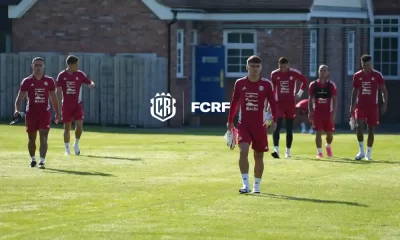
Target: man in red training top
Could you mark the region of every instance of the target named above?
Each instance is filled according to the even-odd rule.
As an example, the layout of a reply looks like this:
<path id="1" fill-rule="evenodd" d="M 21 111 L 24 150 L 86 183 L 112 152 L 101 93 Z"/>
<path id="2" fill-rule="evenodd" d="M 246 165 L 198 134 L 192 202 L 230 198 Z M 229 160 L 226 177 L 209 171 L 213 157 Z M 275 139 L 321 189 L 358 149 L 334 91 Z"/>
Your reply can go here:
<path id="1" fill-rule="evenodd" d="M 28 148 L 31 159 L 31 168 L 36 167 L 37 164 L 35 155 L 36 149 L 36 144 L 37 132 L 39 132 L 40 142 L 40 159 L 39 168 L 44 169 L 45 167 L 45 159 L 48 148 L 48 136 L 51 124 L 51 113 L 49 103 L 49 99 L 50 97 L 55 113 L 55 122 L 58 123 L 59 119 L 58 113 L 59 113 L 57 98 L 55 92 L 55 82 L 51 77 L 44 75 L 44 69 L 45 67 L 43 58 L 38 57 L 33 59 L 32 66 L 33 74 L 27 77 L 22 81 L 18 95 L 15 104 L 15 117 L 19 115 L 19 110 L 23 100 L 27 96 L 26 115 L 26 131 L 28 135 Z"/>
<path id="2" fill-rule="evenodd" d="M 296 115 L 296 81 L 301 81 L 300 89 L 297 94 L 298 99 L 303 95 L 304 90 L 307 86 L 307 79 L 297 70 L 293 68 L 289 68 L 289 62 L 287 58 L 281 57 L 278 61 L 279 68 L 271 72 L 271 78 L 272 82 L 274 85 L 274 91 L 278 109 L 278 119 L 276 131 L 273 134 L 274 147 L 274 151 L 271 155 L 275 158 L 279 158 L 279 147 L 280 131 L 282 124 L 283 119 L 285 119 L 286 127 L 286 148 L 285 157 L 291 157 L 290 150 L 292 145 L 293 137 L 293 127 L 294 119 Z"/>
<path id="3" fill-rule="evenodd" d="M 72 121 L 73 119 L 75 122 L 75 135 L 74 150 L 76 155 L 80 154 L 79 142 L 83 129 L 83 125 L 84 113 L 82 99 L 82 84 L 87 84 L 90 88 L 94 88 L 95 86 L 94 82 L 90 80 L 86 77 L 85 73 L 79 70 L 78 60 L 77 56 L 68 56 L 66 60 L 67 67 L 68 68 L 59 73 L 56 81 L 57 85 L 57 91 L 60 98 L 62 93 L 62 121 L 64 124 L 64 135 L 65 151 L 65 155 L 70 155 L 70 133 Z"/>
<path id="4" fill-rule="evenodd" d="M 374 130 L 379 124 L 378 90 L 380 90 L 382 94 L 383 102 L 381 109 L 381 113 L 384 114 L 387 110 L 388 94 L 382 74 L 378 71 L 372 68 L 371 63 L 371 56 L 367 55 L 362 55 L 361 60 L 362 70 L 354 74 L 353 79 L 353 89 L 350 113 L 354 113 L 357 124 L 357 137 L 359 145 L 359 152 L 354 159 L 361 160 L 365 157 L 366 160 L 372 160 L 371 155 L 372 148 L 374 141 Z M 367 153 L 364 152 L 364 135 L 363 131 L 365 123 L 368 125 Z"/>
<path id="5" fill-rule="evenodd" d="M 277 111 L 276 102 L 273 93 L 273 85 L 271 81 L 260 76 L 262 61 L 260 57 L 256 56 L 252 56 L 248 58 L 246 68 L 248 72 L 248 76 L 239 79 L 235 82 L 227 126 L 229 130 L 234 128 L 233 121 L 237 111 L 238 107 L 240 107 L 238 123 L 238 136 L 240 152 L 239 165 L 242 176 L 243 185 L 239 192 L 242 193 L 248 193 L 251 191 L 249 185 L 249 165 L 248 156 L 250 143 L 254 151 L 255 166 L 254 167 L 254 175 L 255 179 L 253 187 L 253 193 L 260 193 L 260 184 L 264 169 L 263 154 L 269 150 L 268 146 L 266 109 L 269 103 L 272 114 L 273 121 L 270 127 L 272 132 L 276 129 Z"/>
<path id="6" fill-rule="evenodd" d="M 337 106 L 337 90 L 335 84 L 329 80 L 329 70 L 327 65 L 321 65 L 319 68 L 319 79 L 310 83 L 309 90 L 309 118 L 312 123 L 314 129 L 316 133 L 315 139 L 317 150 L 317 158 L 323 158 L 322 149 L 322 132 L 326 132 L 326 150 L 328 158 L 332 156 L 331 144 L 333 140 L 333 133 L 335 130 L 335 121 Z"/>
<path id="7" fill-rule="evenodd" d="M 298 123 L 299 121 L 302 129 L 301 133 L 306 133 L 307 131 L 307 126 L 305 125 L 309 124 L 308 115 L 308 99 L 303 99 L 296 104 L 296 119 Z M 312 134 L 314 133 L 312 127 L 310 127 L 309 133 Z"/>

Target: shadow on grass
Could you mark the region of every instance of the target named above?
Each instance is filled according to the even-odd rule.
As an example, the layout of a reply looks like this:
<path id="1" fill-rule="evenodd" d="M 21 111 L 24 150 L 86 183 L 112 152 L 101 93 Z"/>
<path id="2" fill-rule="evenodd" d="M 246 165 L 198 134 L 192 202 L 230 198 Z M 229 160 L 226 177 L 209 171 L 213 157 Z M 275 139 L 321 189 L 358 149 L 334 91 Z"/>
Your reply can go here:
<path id="1" fill-rule="evenodd" d="M 44 170 L 50 171 L 62 173 L 69 174 L 77 175 L 88 176 L 97 176 L 110 177 L 115 175 L 105 173 L 97 172 L 87 172 L 79 171 L 65 170 L 59 169 L 47 168 Z"/>
<path id="2" fill-rule="evenodd" d="M 311 202 L 315 203 L 332 204 L 339 204 L 352 206 L 363 207 L 370 207 L 367 205 L 355 202 L 342 201 L 328 200 L 318 199 L 308 198 L 289 196 L 285 195 L 281 195 L 269 193 L 262 193 L 260 194 L 247 194 L 247 196 L 259 197 L 270 198 L 287 200 L 300 201 Z"/>
<path id="3" fill-rule="evenodd" d="M 336 157 L 319 159 L 313 158 L 305 157 L 303 158 L 289 158 L 286 160 L 294 160 L 301 161 L 305 160 L 305 161 L 324 162 L 337 163 L 356 164 L 365 164 L 363 165 L 372 164 L 400 164 L 400 162 L 396 161 L 387 161 L 371 160 L 373 161 L 362 160 L 358 161 L 354 159 L 348 158 L 342 158 Z"/>
<path id="4" fill-rule="evenodd" d="M 109 159 L 116 160 L 120 160 L 137 161 L 142 161 L 142 158 L 130 158 L 124 157 L 108 156 L 104 156 L 88 155 L 80 155 L 84 157 L 94 158 Z"/>

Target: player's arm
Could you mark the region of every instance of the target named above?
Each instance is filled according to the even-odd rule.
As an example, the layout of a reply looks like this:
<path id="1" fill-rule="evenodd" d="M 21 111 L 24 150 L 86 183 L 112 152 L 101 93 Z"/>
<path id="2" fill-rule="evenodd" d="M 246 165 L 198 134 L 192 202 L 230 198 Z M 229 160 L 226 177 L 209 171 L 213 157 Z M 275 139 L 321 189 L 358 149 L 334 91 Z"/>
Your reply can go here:
<path id="1" fill-rule="evenodd" d="M 269 106 L 270 111 L 271 111 L 273 122 L 275 122 L 276 123 L 278 119 L 277 110 L 277 105 L 276 100 L 274 94 L 274 87 L 272 83 L 271 82 L 271 87 L 267 89 L 266 95 Z"/>
<path id="2" fill-rule="evenodd" d="M 298 78 L 297 78 L 301 83 L 300 88 L 297 94 L 297 95 L 300 99 L 303 94 L 305 89 L 306 89 L 308 82 L 307 78 L 302 74 L 300 73 L 298 73 Z"/>
<path id="3" fill-rule="evenodd" d="M 22 102 L 24 99 L 26 95 L 26 91 L 24 91 L 20 89 L 16 98 L 15 103 L 15 113 L 18 113 L 21 106 Z"/>
<path id="4" fill-rule="evenodd" d="M 239 87 L 236 85 L 238 85 L 238 81 L 236 81 L 234 87 L 232 98 L 231 100 L 229 113 L 228 118 L 228 124 L 232 124 L 234 120 L 235 115 L 236 115 L 239 103 L 240 95 Z"/>
<path id="5" fill-rule="evenodd" d="M 336 115 L 337 109 L 337 102 L 338 104 L 337 97 L 337 89 L 334 83 L 333 82 L 331 86 L 332 98 L 332 121 L 335 122 Z"/>
<path id="6" fill-rule="evenodd" d="M 52 105 L 54 110 L 56 114 L 57 114 L 61 113 L 59 111 L 59 103 L 58 98 L 56 94 L 56 90 L 51 90 L 53 91 L 49 91 L 49 94 Z"/>
<path id="7" fill-rule="evenodd" d="M 378 79 L 379 83 L 378 81 L 379 86 L 379 90 L 381 91 L 383 102 L 381 110 L 382 114 L 386 112 L 387 110 L 388 93 L 387 91 L 383 77 L 381 77 Z"/>
<path id="8" fill-rule="evenodd" d="M 313 92 L 314 88 L 313 81 L 311 84 L 310 82 L 309 89 L 308 105 L 309 119 L 311 121 L 312 121 L 313 111 L 314 111 L 313 106 Z"/>
<path id="9" fill-rule="evenodd" d="M 356 102 L 358 94 L 359 85 L 358 80 L 357 82 L 354 74 L 353 79 L 353 87 L 352 91 L 351 106 L 350 111 L 352 112 L 354 111 L 356 106 Z"/>
<path id="10" fill-rule="evenodd" d="M 88 78 L 87 78 L 86 74 L 82 72 L 83 76 L 84 76 L 83 78 L 83 82 L 89 86 L 90 88 L 94 88 L 95 87 L 95 83 L 91 80 Z"/>
<path id="11" fill-rule="evenodd" d="M 61 76 L 61 72 L 57 77 L 55 82 L 56 90 L 55 88 L 56 92 L 56 96 L 58 104 L 58 108 L 60 111 L 61 107 L 63 94 L 62 83 L 60 80 Z M 56 113 L 59 114 L 59 112 Z"/>

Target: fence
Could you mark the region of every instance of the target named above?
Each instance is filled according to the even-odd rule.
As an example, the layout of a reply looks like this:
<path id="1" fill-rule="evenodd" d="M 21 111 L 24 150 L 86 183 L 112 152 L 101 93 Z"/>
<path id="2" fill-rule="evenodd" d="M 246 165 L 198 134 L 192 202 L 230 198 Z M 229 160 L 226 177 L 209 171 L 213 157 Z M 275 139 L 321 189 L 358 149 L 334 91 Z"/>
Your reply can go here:
<path id="1" fill-rule="evenodd" d="M 79 57 L 80 69 L 85 72 L 89 79 L 93 80 L 96 85 L 96 89 L 89 89 L 85 85 L 82 90 L 85 113 L 85 122 L 89 123 L 107 125 L 128 125 L 150 127 L 161 127 L 165 124 L 153 118 L 150 113 L 150 100 L 157 92 L 167 92 L 167 63 L 166 59 L 153 56 L 138 56 L 134 55 L 114 56 L 109 56 L 105 54 L 78 54 L 74 54 Z M 33 58 L 37 56 L 45 58 L 45 73 L 55 79 L 60 71 L 65 70 L 65 61 L 66 55 L 51 53 L 20 53 L 16 54 L 0 54 L 0 118 L 10 118 L 14 110 L 14 102 L 16 98 L 21 80 L 32 73 L 31 64 Z"/>

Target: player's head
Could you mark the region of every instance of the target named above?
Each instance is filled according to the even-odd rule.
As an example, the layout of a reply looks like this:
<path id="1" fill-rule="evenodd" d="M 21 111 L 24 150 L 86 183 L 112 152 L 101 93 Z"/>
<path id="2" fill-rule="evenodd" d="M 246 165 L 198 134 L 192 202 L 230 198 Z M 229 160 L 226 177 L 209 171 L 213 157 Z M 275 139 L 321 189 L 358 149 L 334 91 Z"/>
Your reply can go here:
<path id="1" fill-rule="evenodd" d="M 328 79 L 329 75 L 329 69 L 327 65 L 321 65 L 319 68 L 319 78 L 322 79 Z"/>
<path id="2" fill-rule="evenodd" d="M 370 71 L 372 68 L 371 59 L 373 58 L 369 55 L 365 54 L 362 56 L 361 57 L 361 63 L 363 70 L 368 71 Z"/>
<path id="3" fill-rule="evenodd" d="M 289 60 L 285 57 L 281 57 L 280 59 L 279 57 L 278 63 L 279 69 L 283 72 L 284 72 L 288 71 L 289 67 Z"/>
<path id="4" fill-rule="evenodd" d="M 78 64 L 79 60 L 78 57 L 71 55 L 67 57 L 66 61 L 67 67 L 68 65 L 69 70 L 74 72 L 78 70 L 79 69 L 79 65 Z"/>
<path id="5" fill-rule="evenodd" d="M 259 75 L 262 69 L 262 60 L 259 56 L 253 55 L 247 59 L 247 63 L 246 70 L 247 70 L 249 75 L 254 76 Z"/>
<path id="6" fill-rule="evenodd" d="M 45 65 L 44 64 L 44 59 L 40 57 L 35 57 L 32 61 L 32 67 L 33 73 L 39 75 L 44 73 L 44 69 Z"/>

